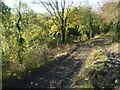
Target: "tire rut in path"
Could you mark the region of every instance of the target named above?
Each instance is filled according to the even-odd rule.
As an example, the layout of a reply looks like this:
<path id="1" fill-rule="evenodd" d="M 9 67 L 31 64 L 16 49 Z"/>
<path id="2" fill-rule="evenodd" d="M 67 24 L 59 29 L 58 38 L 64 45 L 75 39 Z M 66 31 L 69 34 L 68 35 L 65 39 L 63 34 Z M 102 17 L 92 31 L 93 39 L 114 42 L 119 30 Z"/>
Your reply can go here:
<path id="1" fill-rule="evenodd" d="M 91 46 L 90 48 L 89 44 L 86 44 L 82 45 L 77 45 L 77 47 L 70 52 L 70 53 L 65 56 L 61 58 L 59 59 L 61 60 L 55 61 L 53 62 L 47 65 L 46 65 L 42 68 L 41 68 L 34 73 L 30 76 L 21 81 L 17 84 L 12 86 L 14 89 L 14 87 L 17 88 L 59 88 L 68 87 L 72 81 L 71 81 L 74 76 L 75 76 L 82 66 L 82 65 L 88 56 L 91 50 Z"/>

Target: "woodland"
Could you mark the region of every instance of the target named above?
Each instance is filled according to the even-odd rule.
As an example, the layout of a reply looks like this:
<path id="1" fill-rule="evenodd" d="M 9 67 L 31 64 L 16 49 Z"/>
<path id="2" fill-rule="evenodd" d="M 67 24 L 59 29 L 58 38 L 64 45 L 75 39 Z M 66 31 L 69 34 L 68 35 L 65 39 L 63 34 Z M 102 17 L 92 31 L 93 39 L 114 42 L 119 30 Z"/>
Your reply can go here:
<path id="1" fill-rule="evenodd" d="M 12 9 L 3 2 L 0 3 L 0 16 L 1 14 L 0 21 L 1 19 L 0 25 L 1 31 L 0 29 L 1 51 L 1 57 L 2 61 L 1 66 L 2 69 L 0 75 L 2 82 L 2 87 L 5 88 L 114 88 L 117 90 L 120 88 L 120 60 L 119 45 L 120 39 L 119 41 L 120 32 L 119 34 L 120 26 L 120 19 L 119 15 L 120 9 L 120 2 L 104 2 L 101 6 L 98 2 L 98 8 L 96 9 L 92 8 L 89 4 L 82 6 L 80 2 L 79 5 L 74 4 L 74 1 L 70 3 L 66 3 L 66 0 L 39 0 L 39 2 L 34 2 L 36 1 L 30 2 L 35 5 L 42 5 L 46 9 L 47 13 L 37 13 L 29 7 L 27 3 L 22 2 L 22 0 L 18 0 Z"/>

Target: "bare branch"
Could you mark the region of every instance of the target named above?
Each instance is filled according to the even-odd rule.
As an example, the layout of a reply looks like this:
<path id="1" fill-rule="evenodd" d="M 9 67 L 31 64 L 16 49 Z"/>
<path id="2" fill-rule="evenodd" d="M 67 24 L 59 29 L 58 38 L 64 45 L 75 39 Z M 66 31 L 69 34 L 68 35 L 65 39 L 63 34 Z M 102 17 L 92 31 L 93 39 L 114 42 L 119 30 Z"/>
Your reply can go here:
<path id="1" fill-rule="evenodd" d="M 47 9 L 47 11 L 50 13 L 50 15 L 52 16 L 52 19 L 55 24 L 60 29 L 59 25 L 56 22 L 54 18 L 54 16 L 53 13 L 49 10 L 46 5 L 49 5 L 49 3 L 46 3 L 46 2 L 41 2 L 43 6 Z M 57 20 L 59 20 L 58 18 Z M 45 5 L 45 4 L 47 4 Z M 56 16 L 56 15 L 55 15 Z"/>

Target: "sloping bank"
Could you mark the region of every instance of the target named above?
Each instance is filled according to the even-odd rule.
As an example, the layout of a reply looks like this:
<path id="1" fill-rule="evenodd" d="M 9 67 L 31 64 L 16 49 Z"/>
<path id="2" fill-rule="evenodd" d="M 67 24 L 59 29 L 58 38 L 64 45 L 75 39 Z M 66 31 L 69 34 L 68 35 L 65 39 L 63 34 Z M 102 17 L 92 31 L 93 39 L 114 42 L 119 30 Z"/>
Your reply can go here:
<path id="1" fill-rule="evenodd" d="M 106 55 L 104 51 L 105 50 L 101 50 L 103 49 L 101 48 L 97 46 L 97 47 L 94 48 L 90 56 L 86 61 L 84 65 L 78 75 L 74 78 L 73 83 L 71 86 L 71 87 L 78 88 L 120 88 L 120 67 L 117 67 L 111 64 L 109 59 Z"/>

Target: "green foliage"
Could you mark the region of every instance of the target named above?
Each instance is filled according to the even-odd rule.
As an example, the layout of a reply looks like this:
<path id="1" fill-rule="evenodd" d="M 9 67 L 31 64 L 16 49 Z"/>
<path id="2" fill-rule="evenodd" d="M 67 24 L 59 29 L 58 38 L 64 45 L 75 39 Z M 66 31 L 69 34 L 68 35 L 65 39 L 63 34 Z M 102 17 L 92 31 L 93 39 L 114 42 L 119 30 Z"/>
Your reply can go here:
<path id="1" fill-rule="evenodd" d="M 72 35 L 75 36 L 80 36 L 81 35 L 79 31 L 73 28 L 68 28 L 68 36 Z"/>
<path id="2" fill-rule="evenodd" d="M 8 23 L 9 19 L 11 12 L 10 13 L 11 10 L 12 9 L 7 6 L 2 2 L 1 1 L 2 11 L 2 22 L 3 24 L 7 24 L 8 26 L 7 21 Z"/>
<path id="3" fill-rule="evenodd" d="M 68 36 L 70 33 L 69 32 L 71 32 L 73 30 L 77 32 L 76 34 L 75 32 L 75 35 L 79 35 L 81 37 L 81 41 L 83 37 L 83 40 L 86 35 L 88 37 L 84 40 L 87 40 L 94 37 L 96 35 L 100 34 L 99 23 L 100 21 L 97 14 L 93 11 L 92 11 L 90 7 L 77 7 L 77 10 L 73 13 L 72 14 L 70 19 L 69 17 L 69 20 L 68 25 L 69 23 L 68 29 Z M 71 11 L 73 9 L 72 7 Z"/>
<path id="4" fill-rule="evenodd" d="M 108 7 L 106 7 L 106 3 L 102 8 L 103 12 L 101 13 L 97 13 L 94 11 L 89 7 L 79 6 L 81 7 L 76 7 L 66 8 L 67 11 L 65 11 L 63 16 L 65 16 L 69 15 L 69 19 L 68 17 L 67 20 L 63 25 L 61 21 L 59 23 L 53 14 L 53 18 L 57 24 L 57 27 L 55 24 L 52 20 L 51 16 L 48 14 L 39 14 L 35 13 L 32 9 L 28 7 L 26 3 L 22 3 L 21 2 L 19 6 L 16 5 L 12 10 L 2 2 L 1 1 L 2 9 L 2 25 L 0 22 L 1 32 L 0 34 L 2 38 L 1 44 L 2 46 L 2 53 L 3 81 L 3 86 L 9 85 L 15 81 L 23 78 L 31 72 L 36 68 L 38 68 L 46 64 L 51 60 L 49 57 L 51 53 L 50 52 L 51 47 L 53 49 L 62 45 L 61 38 L 62 33 L 64 33 L 59 29 L 61 28 L 65 30 L 67 32 L 64 32 L 65 36 L 65 44 L 71 44 L 75 42 L 75 41 L 79 42 L 80 41 L 85 41 L 92 38 L 97 35 L 102 34 L 109 32 L 110 38 L 112 38 L 112 42 L 118 41 L 118 37 L 120 34 L 118 34 L 118 29 L 119 29 L 117 25 L 119 24 L 117 19 L 117 15 L 116 10 L 117 12 L 116 4 L 107 4 Z M 82 81 L 81 86 L 88 88 L 89 87 L 94 87 L 92 83 L 95 83 L 95 77 L 97 74 L 97 80 L 103 84 L 97 83 L 98 86 L 102 87 L 106 87 L 105 83 L 108 83 L 109 80 L 105 77 L 101 75 L 107 72 L 103 70 L 104 66 L 106 60 L 107 62 L 107 59 L 102 51 L 98 50 L 97 55 L 92 55 L 89 61 L 90 61 L 91 65 L 89 63 L 89 68 L 86 68 L 89 70 L 81 71 L 87 76 L 83 77 L 86 78 L 90 77 L 90 80 L 85 80 L 81 77 L 80 81 Z M 104 63 L 95 64 L 96 60 L 98 60 L 98 58 Z M 113 74 L 111 78 L 112 78 L 113 81 L 113 78 L 119 77 L 117 75 Z M 112 13 L 113 9 L 115 9 L 113 13 L 115 13 L 115 17 Z M 57 12 L 61 15 L 63 13 L 59 12 Z M 65 17 L 63 17 L 63 20 L 65 21 Z M 88 76 L 92 74 L 92 77 Z M 99 81 L 99 77 L 101 80 L 103 81 Z M 113 70 L 109 73 L 114 72 Z M 54 14 L 57 16 L 58 16 L 58 14 Z M 115 8 L 111 7 L 115 6 Z M 60 17 L 58 18 L 60 21 Z M 107 11 L 105 10 L 110 9 Z M 116 70 L 116 68 L 113 69 Z M 95 72 L 95 74 L 92 73 Z M 107 16 L 110 15 L 112 16 Z M 78 39 L 79 36 L 79 41 Z M 85 62 L 88 63 L 90 62 Z"/>
<path id="5" fill-rule="evenodd" d="M 25 67 L 26 70 L 29 71 L 34 70 L 32 69 L 37 68 L 45 64 L 50 60 L 49 57 L 49 51 L 47 50 L 49 50 L 46 45 L 42 45 L 44 46 L 38 46 L 34 48 L 31 48 L 26 54 L 27 57 L 26 57 L 24 61 Z"/>
<path id="6" fill-rule="evenodd" d="M 30 74 L 31 71 L 32 73 L 34 69 L 35 71 L 35 69 L 40 67 L 46 64 L 50 61 L 49 57 L 49 53 L 48 49 L 49 50 L 46 45 L 42 45 L 44 46 L 38 46 L 34 48 L 28 48 L 24 50 L 26 51 L 22 54 L 21 55 L 22 59 L 23 57 L 23 63 L 21 66 L 17 60 L 14 60 L 13 63 L 9 64 L 7 62 L 3 63 L 3 77 L 2 77 L 4 81 L 3 82 L 3 87 L 6 87 L 13 83 L 14 83 L 19 80 Z M 10 57 L 13 59 L 14 59 L 14 57 Z M 7 58 L 6 56 L 5 58 Z M 9 79 L 9 83 L 8 81 Z"/>
<path id="7" fill-rule="evenodd" d="M 44 32 L 43 33 L 42 26 L 37 26 L 36 24 L 31 21 L 35 19 L 31 17 L 35 15 L 33 15 L 28 11 L 27 13 L 21 12 L 22 13 L 20 17 L 16 15 L 19 12 L 12 13 L 12 15 L 10 15 L 11 13 L 9 8 L 3 4 L 3 10 L 2 8 L 3 15 L 2 19 L 4 19 L 2 25 L 2 58 L 3 64 L 2 62 L 3 72 L 3 77 L 2 77 L 4 82 L 3 83 L 3 87 L 5 87 L 13 83 L 27 75 L 28 75 L 29 71 L 31 72 L 34 68 L 37 68 L 45 64 L 49 61 L 48 57 L 49 55 L 47 50 L 48 50 L 46 45 L 44 45 L 43 44 L 48 40 L 42 39 L 46 37 L 46 33 L 45 33 L 47 30 Z M 21 59 L 23 63 L 21 64 L 20 65 L 19 59 Z M 30 41 L 33 40 L 33 41 L 31 44 Z M 30 65 L 31 63 L 29 62 L 32 62 L 32 65 Z M 19 8 L 15 8 L 16 10 Z M 41 47 L 42 45 L 44 46 L 42 47 Z M 24 6 L 25 9 L 27 10 Z M 23 8 L 22 6 L 21 8 Z M 48 33 L 47 34 L 48 36 Z M 39 55 L 36 55 L 37 54 Z"/>

